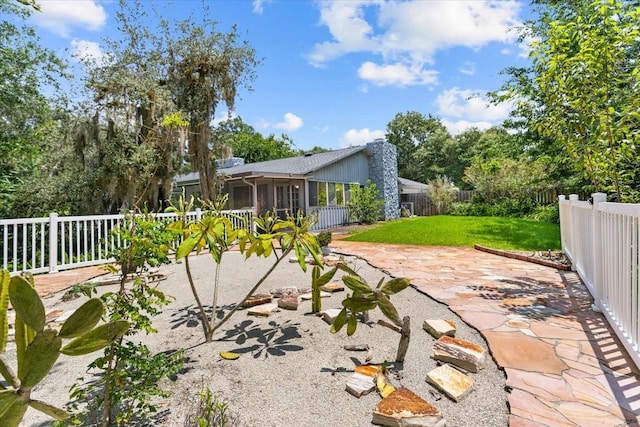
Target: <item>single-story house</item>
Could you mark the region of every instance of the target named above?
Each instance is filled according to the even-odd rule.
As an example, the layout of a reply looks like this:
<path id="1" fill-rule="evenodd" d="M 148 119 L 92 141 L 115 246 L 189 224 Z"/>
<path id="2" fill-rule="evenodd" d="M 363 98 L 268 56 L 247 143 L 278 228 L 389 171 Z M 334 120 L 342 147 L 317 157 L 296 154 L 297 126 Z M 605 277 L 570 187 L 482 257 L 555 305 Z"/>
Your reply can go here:
<path id="1" fill-rule="evenodd" d="M 275 208 L 280 216 L 286 212 L 295 212 L 300 210 L 307 214 L 314 212 L 318 213 L 320 222 L 326 222 L 329 216 L 341 218 L 330 223 L 348 223 L 347 204 L 350 198 L 350 184 L 363 186 L 368 179 L 375 183 L 385 204 L 383 213 L 385 219 L 394 219 L 399 217 L 399 196 L 396 147 L 381 138 L 365 145 L 320 153 L 310 153 L 302 156 L 248 164 L 241 164 L 229 167 L 219 167 L 217 173 L 224 178 L 224 191 L 229 194 L 229 209 L 252 208 L 258 215 Z M 197 172 L 184 175 L 177 176 L 174 182 L 174 192 L 180 193 L 184 187 L 187 195 L 197 193 L 199 188 L 199 178 Z"/>

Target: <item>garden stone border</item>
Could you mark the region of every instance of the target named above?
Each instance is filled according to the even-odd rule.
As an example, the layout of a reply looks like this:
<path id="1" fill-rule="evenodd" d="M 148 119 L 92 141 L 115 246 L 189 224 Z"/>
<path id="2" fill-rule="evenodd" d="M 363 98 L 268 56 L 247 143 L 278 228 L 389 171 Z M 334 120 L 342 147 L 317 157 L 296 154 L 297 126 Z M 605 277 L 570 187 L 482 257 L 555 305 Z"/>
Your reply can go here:
<path id="1" fill-rule="evenodd" d="M 562 271 L 572 271 L 572 266 L 557 262 L 523 254 L 518 252 L 495 249 L 475 244 L 474 249 L 484 252 L 513 259 L 515 259 L 533 263 L 549 267 L 555 268 Z"/>

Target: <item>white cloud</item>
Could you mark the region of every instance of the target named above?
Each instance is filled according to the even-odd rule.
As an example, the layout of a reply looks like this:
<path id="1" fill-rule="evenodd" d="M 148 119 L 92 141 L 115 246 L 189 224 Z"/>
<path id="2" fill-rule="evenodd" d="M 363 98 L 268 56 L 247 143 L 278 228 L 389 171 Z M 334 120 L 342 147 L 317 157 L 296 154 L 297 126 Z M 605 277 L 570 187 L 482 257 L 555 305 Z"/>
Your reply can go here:
<path id="1" fill-rule="evenodd" d="M 465 62 L 459 69 L 459 71 L 463 74 L 471 76 L 476 74 L 476 64 L 470 61 L 465 61 Z"/>
<path id="2" fill-rule="evenodd" d="M 45 28 L 62 37 L 69 37 L 72 27 L 80 28 L 91 31 L 98 31 L 102 29 L 106 22 L 107 16 L 104 8 L 93 0 L 50 0 L 38 2 L 41 8 L 41 13 L 37 13 L 33 15 L 38 25 Z"/>
<path id="3" fill-rule="evenodd" d="M 385 134 L 384 130 L 371 130 L 367 128 L 362 129 L 351 129 L 344 133 L 342 137 L 340 138 L 339 143 L 339 148 L 346 148 L 352 146 L 363 145 L 367 143 L 371 142 L 378 138 L 384 138 Z"/>
<path id="4" fill-rule="evenodd" d="M 297 130 L 303 126 L 303 120 L 299 117 L 292 113 L 287 112 L 284 116 L 284 121 L 274 125 L 275 128 L 284 130 L 289 132 Z"/>
<path id="5" fill-rule="evenodd" d="M 398 63 L 380 66 L 371 62 L 364 62 L 358 70 L 358 76 L 362 79 L 370 82 L 378 86 L 394 85 L 401 86 L 405 86 L 421 84 L 433 84 L 437 82 L 437 78 L 438 72 L 434 70 L 425 70 L 418 66 L 408 66 L 404 64 Z"/>
<path id="6" fill-rule="evenodd" d="M 485 92 L 468 89 L 454 88 L 441 92 L 436 99 L 439 115 L 474 121 L 499 122 L 507 118 L 509 113 L 513 107 L 511 103 L 490 104 Z"/>
<path id="7" fill-rule="evenodd" d="M 253 12 L 257 14 L 262 14 L 264 9 L 264 4 L 270 2 L 270 0 L 253 0 L 252 9 Z"/>
<path id="8" fill-rule="evenodd" d="M 359 75 L 372 75 L 371 80 L 377 84 L 406 84 L 411 81 L 415 84 L 433 84 L 433 71 L 425 70 L 424 64 L 432 64 L 435 52 L 455 46 L 477 49 L 491 42 L 499 42 L 511 45 L 516 43 L 517 33 L 508 30 L 521 24 L 518 17 L 521 5 L 515 0 L 422 1 L 416 0 L 399 2 L 382 0 L 375 1 L 355 0 L 345 1 L 320 2 L 320 24 L 328 28 L 332 39 L 315 45 L 308 57 L 313 66 L 322 66 L 332 60 L 349 53 L 364 52 L 380 56 L 382 60 L 377 66 L 372 61 L 361 65 Z"/>
<path id="9" fill-rule="evenodd" d="M 446 119 L 442 119 L 442 124 L 446 127 L 450 134 L 454 136 L 459 134 L 468 129 L 475 128 L 481 130 L 485 130 L 490 128 L 495 125 L 491 123 L 486 121 L 477 121 L 473 122 L 465 120 L 450 121 Z"/>
<path id="10" fill-rule="evenodd" d="M 71 53 L 72 57 L 84 62 L 89 62 L 100 63 L 106 58 L 100 47 L 99 43 L 89 41 L 85 40 L 72 40 L 70 44 L 71 46 Z"/>

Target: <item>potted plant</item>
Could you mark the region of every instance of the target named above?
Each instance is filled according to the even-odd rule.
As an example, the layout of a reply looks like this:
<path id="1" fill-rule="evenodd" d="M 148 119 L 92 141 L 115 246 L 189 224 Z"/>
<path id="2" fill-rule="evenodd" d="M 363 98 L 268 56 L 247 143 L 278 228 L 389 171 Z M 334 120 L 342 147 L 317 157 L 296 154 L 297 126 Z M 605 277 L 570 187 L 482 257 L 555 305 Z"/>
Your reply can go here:
<path id="1" fill-rule="evenodd" d="M 318 233 L 316 237 L 316 239 L 318 243 L 322 250 L 323 255 L 327 255 L 330 253 L 330 249 L 328 246 L 329 244 L 332 240 L 332 233 L 329 231 L 323 231 L 319 233 Z"/>

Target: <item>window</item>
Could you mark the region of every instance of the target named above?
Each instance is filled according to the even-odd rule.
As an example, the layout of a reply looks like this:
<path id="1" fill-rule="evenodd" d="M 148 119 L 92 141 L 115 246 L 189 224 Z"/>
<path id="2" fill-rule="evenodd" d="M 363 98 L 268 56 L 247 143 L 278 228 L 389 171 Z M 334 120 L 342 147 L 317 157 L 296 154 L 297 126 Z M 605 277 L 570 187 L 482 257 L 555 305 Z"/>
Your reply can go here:
<path id="1" fill-rule="evenodd" d="M 309 181 L 309 202 L 310 206 L 345 206 L 349 199 L 350 194 L 349 189 L 349 184 L 329 182 L 319 182 Z"/>
<path id="2" fill-rule="evenodd" d="M 250 186 L 238 186 L 233 188 L 233 199 L 234 208 L 237 209 L 252 207 L 251 195 Z"/>

